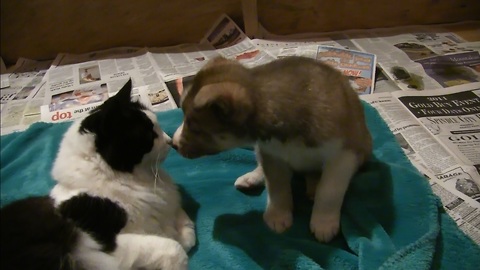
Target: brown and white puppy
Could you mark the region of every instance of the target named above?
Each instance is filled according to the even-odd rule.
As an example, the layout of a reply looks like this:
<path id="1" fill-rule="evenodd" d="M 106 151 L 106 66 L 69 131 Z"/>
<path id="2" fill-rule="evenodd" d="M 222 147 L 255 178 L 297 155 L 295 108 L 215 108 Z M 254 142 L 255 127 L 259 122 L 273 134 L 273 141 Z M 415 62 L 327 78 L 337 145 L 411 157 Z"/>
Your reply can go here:
<path id="1" fill-rule="evenodd" d="M 184 157 L 193 158 L 216 153 L 239 146 L 255 145 L 259 166 L 253 171 L 239 178 L 236 183 L 237 188 L 260 184 L 264 174 L 268 197 L 267 206 L 264 215 L 264 220 L 271 229 L 280 233 L 289 228 L 292 223 L 292 197 L 290 183 L 293 171 L 303 173 L 309 186 L 314 189 L 314 202 L 310 225 L 311 230 L 319 241 L 328 242 L 338 233 L 341 206 L 351 178 L 372 152 L 371 138 L 365 123 L 363 109 L 358 96 L 351 87 L 347 78 L 334 68 L 312 59 L 297 57 L 288 57 L 260 66 L 249 69 L 235 61 L 219 58 L 212 60 L 195 76 L 192 86 L 184 93 L 181 105 L 184 113 L 184 122 L 174 134 L 173 144 Z"/>

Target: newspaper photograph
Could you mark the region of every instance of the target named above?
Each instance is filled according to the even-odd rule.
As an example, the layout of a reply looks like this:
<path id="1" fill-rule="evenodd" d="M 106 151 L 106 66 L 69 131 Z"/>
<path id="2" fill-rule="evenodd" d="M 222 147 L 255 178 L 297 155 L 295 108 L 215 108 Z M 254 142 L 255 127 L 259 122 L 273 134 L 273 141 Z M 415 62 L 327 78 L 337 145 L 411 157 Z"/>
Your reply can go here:
<path id="1" fill-rule="evenodd" d="M 230 17 L 226 14 L 222 14 L 217 20 L 212 27 L 201 40 L 199 44 L 208 44 L 215 49 L 220 49 L 230 47 L 239 43 L 246 39 L 250 39 L 246 35 Z"/>
<path id="2" fill-rule="evenodd" d="M 324 62 L 340 70 L 344 75 L 348 77 L 352 87 L 359 95 L 370 94 L 374 93 L 376 61 L 376 56 L 373 54 L 333 47 L 325 46 L 318 46 L 317 55 L 316 59 Z"/>
<path id="3" fill-rule="evenodd" d="M 249 38 L 246 35 L 230 17 L 225 14 L 223 14 L 212 28 L 201 41 L 200 44 L 207 44 L 213 47 L 222 56 L 229 59 L 234 59 L 248 67 L 251 67 L 267 63 L 276 59 L 276 58 L 265 50 L 255 45 L 253 41 Z"/>
<path id="4" fill-rule="evenodd" d="M 401 28 L 403 29 L 373 30 L 360 37 L 352 37 L 352 42 L 363 50 L 377 55 L 379 64 L 390 78 L 396 82 L 402 90 L 414 90 L 437 89 L 479 81 L 478 74 L 478 50 L 473 46 L 469 47 L 467 41 L 454 33 L 439 28 L 427 31 L 419 27 Z M 407 29 L 411 33 L 404 33 Z"/>

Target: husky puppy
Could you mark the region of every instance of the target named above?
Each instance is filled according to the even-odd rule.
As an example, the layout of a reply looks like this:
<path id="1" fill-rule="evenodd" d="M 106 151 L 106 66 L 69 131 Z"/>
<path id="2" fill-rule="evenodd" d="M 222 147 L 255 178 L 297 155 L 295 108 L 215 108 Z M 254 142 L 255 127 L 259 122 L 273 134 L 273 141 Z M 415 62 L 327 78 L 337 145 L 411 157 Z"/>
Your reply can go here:
<path id="1" fill-rule="evenodd" d="M 314 200 L 310 224 L 310 228 L 318 241 L 328 242 L 338 233 L 341 208 L 344 196 L 352 177 L 360 166 L 368 159 L 372 149 L 371 137 L 366 126 L 362 105 L 357 95 L 350 85 L 348 79 L 333 67 L 309 58 L 297 57 L 288 57 L 249 69 L 234 61 L 221 58 L 213 59 L 202 68 L 195 77 L 192 86 L 183 93 L 181 106 L 184 113 L 184 121 L 175 133 L 173 139 L 173 144 L 180 154 L 188 158 L 195 158 L 246 145 L 255 145 L 259 166 L 253 171 L 238 179 L 236 183 L 236 187 L 247 187 L 260 184 L 264 175 L 268 196 L 268 202 L 263 216 L 267 225 L 276 232 L 280 233 L 292 226 L 292 198 L 290 181 L 294 171 L 304 175 Z"/>

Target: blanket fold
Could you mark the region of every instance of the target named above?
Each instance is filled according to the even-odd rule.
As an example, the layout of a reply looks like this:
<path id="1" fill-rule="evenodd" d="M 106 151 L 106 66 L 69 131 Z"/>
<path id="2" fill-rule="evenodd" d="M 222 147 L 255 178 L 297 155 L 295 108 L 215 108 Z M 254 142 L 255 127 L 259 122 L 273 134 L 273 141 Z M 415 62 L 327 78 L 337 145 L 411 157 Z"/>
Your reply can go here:
<path id="1" fill-rule="evenodd" d="M 235 149 L 215 155 L 192 160 L 185 159 L 172 150 L 163 166 L 172 176 L 181 188 L 185 210 L 195 222 L 198 244 L 190 253 L 190 269 L 422 269 L 477 269 L 480 264 L 480 248 L 456 226 L 455 222 L 443 210 L 440 200 L 433 194 L 427 180 L 414 168 L 402 151 L 386 124 L 371 106 L 364 104 L 368 127 L 372 134 L 374 145 L 374 156 L 355 176 L 345 198 L 341 220 L 341 232 L 332 242 L 325 244 L 318 243 L 309 231 L 309 221 L 312 205 L 303 195 L 306 186 L 301 178 L 294 178 L 292 182 L 294 197 L 294 225 L 284 234 L 274 234 L 264 223 L 262 217 L 266 201 L 266 190 L 244 194 L 234 188 L 233 183 L 237 177 L 253 169 L 256 164 L 253 150 L 247 149 Z M 1 136 L 1 206 L 28 196 L 48 194 L 54 183 L 49 174 L 62 137 L 70 123 L 49 124 L 45 123 L 35 123 L 27 131 Z M 160 124 L 167 134 L 172 135 L 181 122 L 183 116 L 181 110 L 177 109 L 157 114 Z"/>

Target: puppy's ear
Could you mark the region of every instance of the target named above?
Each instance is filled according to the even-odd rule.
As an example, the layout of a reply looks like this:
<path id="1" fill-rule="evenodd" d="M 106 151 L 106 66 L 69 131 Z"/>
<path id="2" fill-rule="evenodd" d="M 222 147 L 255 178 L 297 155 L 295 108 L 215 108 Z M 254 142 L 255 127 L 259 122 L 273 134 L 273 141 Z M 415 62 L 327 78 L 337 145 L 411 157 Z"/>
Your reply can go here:
<path id="1" fill-rule="evenodd" d="M 237 124 L 242 124 L 253 111 L 253 104 L 251 98 L 248 94 L 247 90 L 240 84 L 232 82 L 222 82 L 220 83 L 216 83 L 203 86 L 196 95 L 193 101 L 193 105 L 195 109 L 203 109 L 208 108 L 220 119 L 224 121 L 233 122 Z"/>

